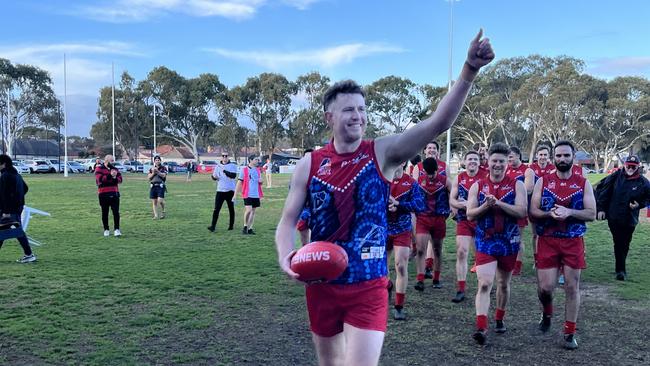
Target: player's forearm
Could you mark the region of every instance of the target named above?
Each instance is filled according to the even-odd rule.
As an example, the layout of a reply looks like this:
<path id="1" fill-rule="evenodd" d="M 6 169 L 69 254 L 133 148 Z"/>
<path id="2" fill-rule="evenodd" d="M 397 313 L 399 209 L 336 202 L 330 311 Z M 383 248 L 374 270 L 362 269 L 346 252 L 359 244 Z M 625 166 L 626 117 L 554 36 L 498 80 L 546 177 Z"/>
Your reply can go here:
<path id="1" fill-rule="evenodd" d="M 544 219 L 549 218 L 551 217 L 551 213 L 532 206 L 531 207 L 529 211 L 531 217 L 537 219 Z"/>
<path id="2" fill-rule="evenodd" d="M 585 208 L 581 210 L 576 210 L 574 209 L 570 210 L 570 216 L 576 219 L 583 221 L 594 221 L 596 218 L 596 209 L 594 208 Z"/>
<path id="3" fill-rule="evenodd" d="M 278 225 L 275 238 L 276 244 L 276 248 L 278 255 L 278 260 L 280 261 L 286 257 L 295 247 L 294 243 L 294 239 L 295 227 L 296 223 L 291 224 L 284 216 Z"/>
<path id="4" fill-rule="evenodd" d="M 519 219 L 523 218 L 527 216 L 526 207 L 526 206 L 513 205 L 501 202 L 498 206 L 508 215 L 516 218 Z"/>
<path id="5" fill-rule="evenodd" d="M 473 221 L 479 218 L 485 214 L 489 208 L 485 203 L 482 205 L 477 207 L 471 208 L 467 208 L 466 213 L 469 220 Z"/>

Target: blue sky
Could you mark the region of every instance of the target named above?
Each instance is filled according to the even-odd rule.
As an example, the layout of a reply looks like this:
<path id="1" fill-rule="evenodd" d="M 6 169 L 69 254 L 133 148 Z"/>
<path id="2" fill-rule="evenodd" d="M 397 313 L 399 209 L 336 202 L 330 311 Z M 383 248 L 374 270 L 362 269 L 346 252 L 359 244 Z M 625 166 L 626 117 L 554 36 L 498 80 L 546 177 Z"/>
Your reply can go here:
<path id="1" fill-rule="evenodd" d="M 50 71 L 58 95 L 63 95 L 63 53 L 67 53 L 69 133 L 87 136 L 96 116 L 98 89 L 111 83 L 111 61 L 115 64 L 116 80 L 124 69 L 140 81 L 154 67 L 164 65 L 190 78 L 206 72 L 215 73 L 229 87 L 244 83 L 247 78 L 268 71 L 279 72 L 291 79 L 315 69 L 334 80 L 351 78 L 365 84 L 391 74 L 409 78 L 418 83 L 447 85 L 448 53 L 449 2 L 442 0 L 140 0 L 49 0 L 3 1 L 0 22 L 4 31 L 0 43 L 0 56 L 16 63 L 33 64 Z M 637 75 L 650 78 L 650 43 L 648 39 L 647 17 L 650 12 L 650 1 L 642 0 L 601 1 L 569 0 L 526 1 L 522 0 L 461 0 L 453 3 L 454 34 L 453 41 L 453 67 L 455 76 L 462 64 L 469 41 L 481 26 L 491 40 L 498 59 L 535 54 L 548 56 L 567 55 L 582 59 L 587 63 L 586 73 L 608 79 L 623 75 Z"/>

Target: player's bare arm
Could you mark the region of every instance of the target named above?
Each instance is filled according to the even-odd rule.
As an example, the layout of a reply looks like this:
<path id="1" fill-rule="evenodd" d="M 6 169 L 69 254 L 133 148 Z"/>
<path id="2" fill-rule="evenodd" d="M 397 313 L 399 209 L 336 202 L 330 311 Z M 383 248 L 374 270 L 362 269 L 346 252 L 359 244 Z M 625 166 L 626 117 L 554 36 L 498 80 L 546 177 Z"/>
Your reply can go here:
<path id="1" fill-rule="evenodd" d="M 494 58 L 494 54 L 488 38 L 481 39 L 483 34 L 482 29 L 471 42 L 466 60 L 459 78 L 439 104 L 435 112 L 428 118 L 402 133 L 375 139 L 375 152 L 383 174 L 390 179 L 396 167 L 400 164 L 414 156 L 425 147 L 427 143 L 433 140 L 441 133 L 451 127 L 459 114 L 473 82 L 480 68 L 490 63 Z"/>
<path id="2" fill-rule="evenodd" d="M 524 183 L 527 194 L 527 195 L 531 195 L 533 191 L 535 183 L 534 178 L 535 175 L 533 170 L 529 168 L 527 168 L 525 172 L 525 178 Z"/>
<path id="3" fill-rule="evenodd" d="M 543 178 L 540 178 L 535 185 L 531 199 L 530 211 L 529 212 L 530 216 L 537 219 L 542 219 L 551 217 L 551 212 L 547 212 L 540 209 L 541 201 L 541 195 L 543 184 Z"/>
<path id="4" fill-rule="evenodd" d="M 495 203 L 495 198 L 492 196 L 488 196 L 486 200 L 483 204 L 479 206 L 478 201 L 478 183 L 474 183 L 471 187 L 468 193 L 467 210 L 466 209 L 467 216 L 470 221 L 474 221 L 485 214 Z"/>
<path id="5" fill-rule="evenodd" d="M 297 164 L 291 180 L 291 185 L 276 232 L 275 238 L 278 255 L 278 261 L 282 270 L 292 278 L 297 279 L 298 275 L 290 269 L 290 258 L 294 251 L 295 246 L 294 241 L 295 228 L 300 214 L 304 206 L 307 194 L 307 182 L 309 175 L 311 164 L 311 154 L 307 153 Z"/>
<path id="6" fill-rule="evenodd" d="M 452 185 L 450 193 L 450 205 L 457 210 L 466 208 L 467 202 L 463 200 L 463 201 L 458 200 L 458 181 L 459 180 L 455 179 L 452 181 Z"/>

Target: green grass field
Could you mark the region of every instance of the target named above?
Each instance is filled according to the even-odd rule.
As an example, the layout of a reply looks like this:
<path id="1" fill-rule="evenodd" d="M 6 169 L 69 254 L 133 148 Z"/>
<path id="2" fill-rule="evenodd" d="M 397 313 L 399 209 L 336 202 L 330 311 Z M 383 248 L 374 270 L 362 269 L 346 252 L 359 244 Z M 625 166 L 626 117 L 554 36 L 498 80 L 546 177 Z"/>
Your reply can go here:
<path id="1" fill-rule="evenodd" d="M 195 176 L 193 183 L 186 183 L 183 176 L 169 177 L 166 220 L 152 220 L 147 184 L 143 175 L 128 174 L 121 187 L 122 238 L 103 238 L 96 189 L 92 175 L 71 176 L 33 175 L 25 178 L 30 187 L 26 205 L 50 212 L 52 217 L 33 217 L 27 234 L 45 244 L 34 249 L 39 261 L 25 266 L 14 261 L 22 254 L 16 240 L 6 241 L 0 252 L 0 365 L 79 364 L 107 365 L 156 364 L 313 364 L 313 353 L 305 319 L 302 287 L 288 282 L 277 267 L 273 236 L 287 192 L 288 176 L 274 175 L 276 188 L 268 190 L 256 217 L 256 236 L 241 236 L 243 206 L 238 200 L 236 230 L 226 231 L 228 212 L 223 208 L 216 234 L 207 231 L 214 202 L 214 184 L 206 175 Z M 590 223 L 586 239 L 589 268 L 582 275 L 585 282 L 613 295 L 615 301 L 646 310 L 650 305 L 650 269 L 644 263 L 650 256 L 650 224 L 641 224 L 636 231 L 628 260 L 629 281 L 614 281 L 611 238 L 605 222 Z M 445 244 L 444 278 L 451 292 L 455 255 L 451 219 Z M 532 279 L 532 254 L 528 247 L 524 278 Z M 276 358 L 289 352 L 292 358 L 286 361 Z M 462 316 L 473 317 L 471 310 L 464 308 Z M 426 338 L 428 331 L 423 329 L 421 336 Z"/>

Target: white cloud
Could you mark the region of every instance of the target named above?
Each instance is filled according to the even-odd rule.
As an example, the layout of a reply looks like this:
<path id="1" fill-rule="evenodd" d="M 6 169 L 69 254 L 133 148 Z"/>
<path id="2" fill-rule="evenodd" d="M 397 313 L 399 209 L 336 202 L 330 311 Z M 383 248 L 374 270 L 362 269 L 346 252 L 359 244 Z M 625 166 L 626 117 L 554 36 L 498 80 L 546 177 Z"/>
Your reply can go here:
<path id="1" fill-rule="evenodd" d="M 322 0 L 283 0 L 283 3 L 301 10 L 305 10 L 313 4 Z"/>
<path id="2" fill-rule="evenodd" d="M 86 5 L 73 10 L 73 14 L 99 21 L 118 23 L 141 22 L 157 17 L 177 13 L 181 13 L 199 17 L 207 17 L 216 16 L 238 20 L 248 19 L 255 15 L 258 8 L 265 4 L 266 0 L 119 0 L 111 2 L 107 1 L 96 5 Z"/>
<path id="3" fill-rule="evenodd" d="M 223 57 L 240 61 L 252 63 L 271 69 L 276 70 L 294 66 L 314 66 L 326 68 L 333 67 L 337 65 L 351 62 L 358 58 L 383 53 L 400 53 L 405 51 L 402 48 L 394 46 L 382 44 L 376 44 L 352 43 L 327 48 L 303 51 L 288 52 L 266 51 L 241 51 L 229 50 L 221 48 L 206 48 L 205 51 L 211 52 Z"/>
<path id="4" fill-rule="evenodd" d="M 129 43 L 110 41 L 108 42 L 86 43 L 65 43 L 53 44 L 0 46 L 0 57 L 8 59 L 15 64 L 28 64 L 36 66 L 49 72 L 54 84 L 54 90 L 59 95 L 63 95 L 63 54 L 66 53 L 67 79 L 67 89 L 69 93 L 92 95 L 98 95 L 98 91 L 101 86 L 111 84 L 111 62 L 103 60 L 94 60 L 95 55 L 108 55 L 138 57 L 143 55 L 135 51 L 135 47 Z M 116 78 L 119 77 L 119 71 L 116 67 Z"/>
<path id="5" fill-rule="evenodd" d="M 608 58 L 597 59 L 591 62 L 588 68 L 591 73 L 597 74 L 610 77 L 630 75 L 650 75 L 650 56 L 642 56 L 638 57 L 628 56 L 630 57 Z"/>

